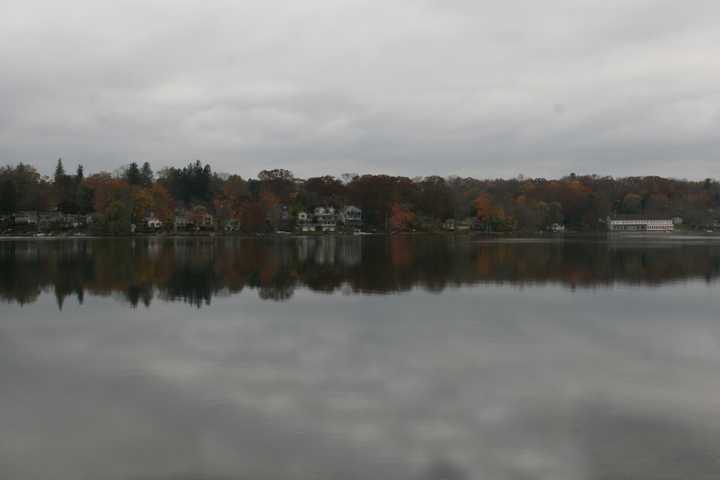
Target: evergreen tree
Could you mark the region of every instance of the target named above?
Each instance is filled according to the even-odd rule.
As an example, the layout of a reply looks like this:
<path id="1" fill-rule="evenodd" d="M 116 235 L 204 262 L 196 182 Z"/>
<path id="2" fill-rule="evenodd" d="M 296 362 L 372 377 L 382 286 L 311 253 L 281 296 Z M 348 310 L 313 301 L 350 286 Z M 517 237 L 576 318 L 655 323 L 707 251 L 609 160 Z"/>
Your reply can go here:
<path id="1" fill-rule="evenodd" d="M 61 158 L 59 158 L 57 164 L 54 176 L 55 183 L 59 183 L 65 175 L 65 172 Z"/>
<path id="2" fill-rule="evenodd" d="M 61 157 L 58 161 L 55 171 L 53 189 L 57 207 L 60 212 L 65 213 L 77 213 L 77 184 L 74 178 L 70 175 L 66 175 Z"/>
<path id="3" fill-rule="evenodd" d="M 154 179 L 154 175 L 149 162 L 145 162 L 142 166 L 141 173 L 141 183 L 145 186 L 151 186 Z"/>
<path id="4" fill-rule="evenodd" d="M 142 177 L 139 166 L 136 162 L 132 162 L 128 167 L 125 173 L 125 180 L 131 185 L 137 186 L 142 184 Z"/>
<path id="5" fill-rule="evenodd" d="M 78 187 L 77 198 L 77 206 L 80 213 L 86 214 L 90 213 L 94 211 L 95 191 L 91 188 L 84 184 L 82 184 Z"/>
<path id="6" fill-rule="evenodd" d="M 16 210 L 17 204 L 17 192 L 14 183 L 10 180 L 5 180 L 0 187 L 0 213 L 8 214 L 12 213 Z"/>
<path id="7" fill-rule="evenodd" d="M 83 181 L 84 177 L 84 170 L 82 165 L 80 164 L 77 169 L 76 176 L 75 180 L 78 185 Z"/>

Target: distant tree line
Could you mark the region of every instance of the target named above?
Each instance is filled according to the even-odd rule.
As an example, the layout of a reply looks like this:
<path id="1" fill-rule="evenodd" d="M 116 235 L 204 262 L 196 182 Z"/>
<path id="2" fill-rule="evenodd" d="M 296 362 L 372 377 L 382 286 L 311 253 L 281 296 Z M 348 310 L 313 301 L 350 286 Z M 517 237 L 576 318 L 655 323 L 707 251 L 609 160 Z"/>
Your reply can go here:
<path id="1" fill-rule="evenodd" d="M 562 224 L 574 230 L 603 230 L 607 216 L 613 214 L 680 217 L 689 228 L 704 228 L 718 223 L 720 216 L 720 184 L 712 179 L 693 181 L 652 176 L 615 178 L 606 176 L 572 174 L 558 179 L 533 178 L 493 179 L 430 176 L 413 178 L 378 174 L 344 174 L 338 177 L 328 175 L 301 179 L 284 169 L 263 170 L 254 178 L 216 174 L 210 165 L 195 161 L 182 168 L 170 167 L 154 172 L 149 163 L 131 163 L 113 172 L 99 172 L 88 176 L 80 164 L 73 173 L 67 173 L 63 161 L 59 158 L 53 177 L 42 177 L 34 167 L 24 164 L 0 167 L 0 215 L 8 216 L 14 212 L 58 210 L 63 213 L 94 214 L 99 228 L 114 233 L 127 232 L 132 223 L 139 224 L 151 214 L 167 225 L 171 224 L 177 209 L 211 213 L 215 220 L 215 228 L 220 229 L 231 221 L 242 231 L 255 233 L 278 227 L 281 207 L 293 218 L 298 212 L 320 206 L 354 205 L 362 209 L 363 223 L 368 229 L 397 231 L 438 229 L 448 220 L 471 223 L 474 228 L 490 232 L 517 231 L 533 232 L 546 230 L 553 224 Z"/>

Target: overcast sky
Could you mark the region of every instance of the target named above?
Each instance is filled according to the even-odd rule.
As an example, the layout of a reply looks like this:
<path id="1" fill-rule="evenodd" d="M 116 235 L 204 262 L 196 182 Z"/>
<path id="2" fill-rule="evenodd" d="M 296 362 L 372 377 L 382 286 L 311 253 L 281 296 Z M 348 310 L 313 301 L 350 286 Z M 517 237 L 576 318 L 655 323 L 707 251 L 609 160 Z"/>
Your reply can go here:
<path id="1" fill-rule="evenodd" d="M 524 175 L 552 177 L 574 172 L 620 175 L 651 174 L 691 178 L 720 177 L 720 2 L 663 0 L 558 0 L 541 2 L 460 0 L 392 1 L 328 0 L 279 1 L 91 0 L 65 2 L 34 0 L 0 0 L 0 163 L 31 162 L 48 174 L 60 156 L 70 171 L 80 162 L 91 172 L 149 160 L 155 169 L 196 159 L 211 163 L 216 171 L 253 175 L 263 168 L 287 168 L 301 176 L 350 172 L 414 175 L 453 174 L 487 177 Z"/>

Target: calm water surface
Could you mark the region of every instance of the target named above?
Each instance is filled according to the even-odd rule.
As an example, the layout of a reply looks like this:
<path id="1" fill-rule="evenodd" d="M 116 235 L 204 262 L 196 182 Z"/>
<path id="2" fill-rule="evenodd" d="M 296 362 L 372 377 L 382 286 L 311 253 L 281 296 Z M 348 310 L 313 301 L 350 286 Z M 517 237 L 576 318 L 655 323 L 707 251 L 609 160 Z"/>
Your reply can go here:
<path id="1" fill-rule="evenodd" d="M 720 244 L 705 238 L 670 236 L 645 238 L 525 241 L 484 241 L 468 238 L 422 237 L 344 237 L 261 239 L 181 239 L 0 241 L 0 479 L 72 480 L 381 479 L 418 480 L 717 479 L 720 469 Z"/>

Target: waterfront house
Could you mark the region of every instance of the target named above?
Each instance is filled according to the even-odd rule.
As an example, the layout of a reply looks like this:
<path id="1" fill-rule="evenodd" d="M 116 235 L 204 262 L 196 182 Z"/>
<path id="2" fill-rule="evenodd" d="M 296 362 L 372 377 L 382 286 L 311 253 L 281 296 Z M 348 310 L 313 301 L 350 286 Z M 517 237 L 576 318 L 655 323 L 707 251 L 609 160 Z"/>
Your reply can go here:
<path id="1" fill-rule="evenodd" d="M 316 230 L 324 232 L 334 232 L 336 228 L 337 222 L 336 210 L 332 207 L 318 207 L 314 209 L 314 214 L 316 226 Z"/>
<path id="2" fill-rule="evenodd" d="M 154 215 L 149 215 L 151 216 L 146 217 L 145 221 L 148 228 L 152 229 L 157 230 L 161 229 L 163 225 L 162 221 Z"/>
<path id="3" fill-rule="evenodd" d="M 17 225 L 37 225 L 38 221 L 38 216 L 37 212 L 33 211 L 21 211 L 14 214 L 14 223 Z"/>
<path id="4" fill-rule="evenodd" d="M 608 229 L 615 232 L 670 232 L 674 230 L 674 223 L 672 218 L 668 217 L 656 217 L 629 215 L 617 215 L 608 217 L 607 221 Z"/>
<path id="5" fill-rule="evenodd" d="M 441 226 L 443 230 L 450 231 L 469 231 L 472 227 L 472 220 L 457 220 L 453 218 L 449 218 L 444 221 Z"/>
<path id="6" fill-rule="evenodd" d="M 305 211 L 301 211 L 297 214 L 296 221 L 296 226 L 299 231 L 306 232 L 310 232 L 315 230 L 315 227 L 312 221 L 311 215 Z"/>
<path id="7" fill-rule="evenodd" d="M 57 211 L 45 211 L 37 213 L 37 223 L 40 227 L 47 228 L 52 226 L 65 225 L 65 216 Z"/>
<path id="8" fill-rule="evenodd" d="M 202 220 L 201 227 L 206 228 L 210 228 L 210 229 L 214 227 L 215 221 L 214 216 L 211 214 L 206 212 L 202 218 L 201 222 Z"/>
<path id="9" fill-rule="evenodd" d="M 214 217 L 207 210 L 204 206 L 196 206 L 190 211 L 182 209 L 176 210 L 174 221 L 174 226 L 175 230 L 185 230 L 191 228 L 195 230 L 206 229 L 211 229 L 214 225 Z"/>
<path id="10" fill-rule="evenodd" d="M 455 226 L 455 227 L 457 231 L 468 231 L 472 228 L 473 220 L 471 219 L 466 219 L 464 220 L 456 221 Z"/>
<path id="11" fill-rule="evenodd" d="M 278 231 L 290 231 L 292 228 L 292 224 L 290 212 L 288 205 L 279 205 L 277 217 L 277 222 L 269 222 L 275 226 Z"/>
<path id="12" fill-rule="evenodd" d="M 182 229 L 187 229 L 192 223 L 190 216 L 187 211 L 183 210 L 176 210 L 174 218 L 174 226 L 175 230 Z"/>
<path id="13" fill-rule="evenodd" d="M 196 230 L 205 229 L 212 229 L 214 225 L 214 218 L 212 214 L 210 214 L 204 206 L 195 206 L 192 211 L 192 223 Z"/>
<path id="14" fill-rule="evenodd" d="M 232 232 L 236 232 L 241 230 L 241 225 L 240 220 L 233 218 L 228 220 L 227 220 L 224 226 L 224 230 L 229 233 Z"/>
<path id="15" fill-rule="evenodd" d="M 339 214 L 339 219 L 345 226 L 359 228 L 362 224 L 362 211 L 360 208 L 353 205 L 348 205 L 341 210 Z"/>
<path id="16" fill-rule="evenodd" d="M 84 226 L 88 223 L 87 220 L 87 215 L 79 214 L 66 214 L 59 217 L 56 221 L 61 221 L 64 226 L 68 228 L 78 228 Z"/>

